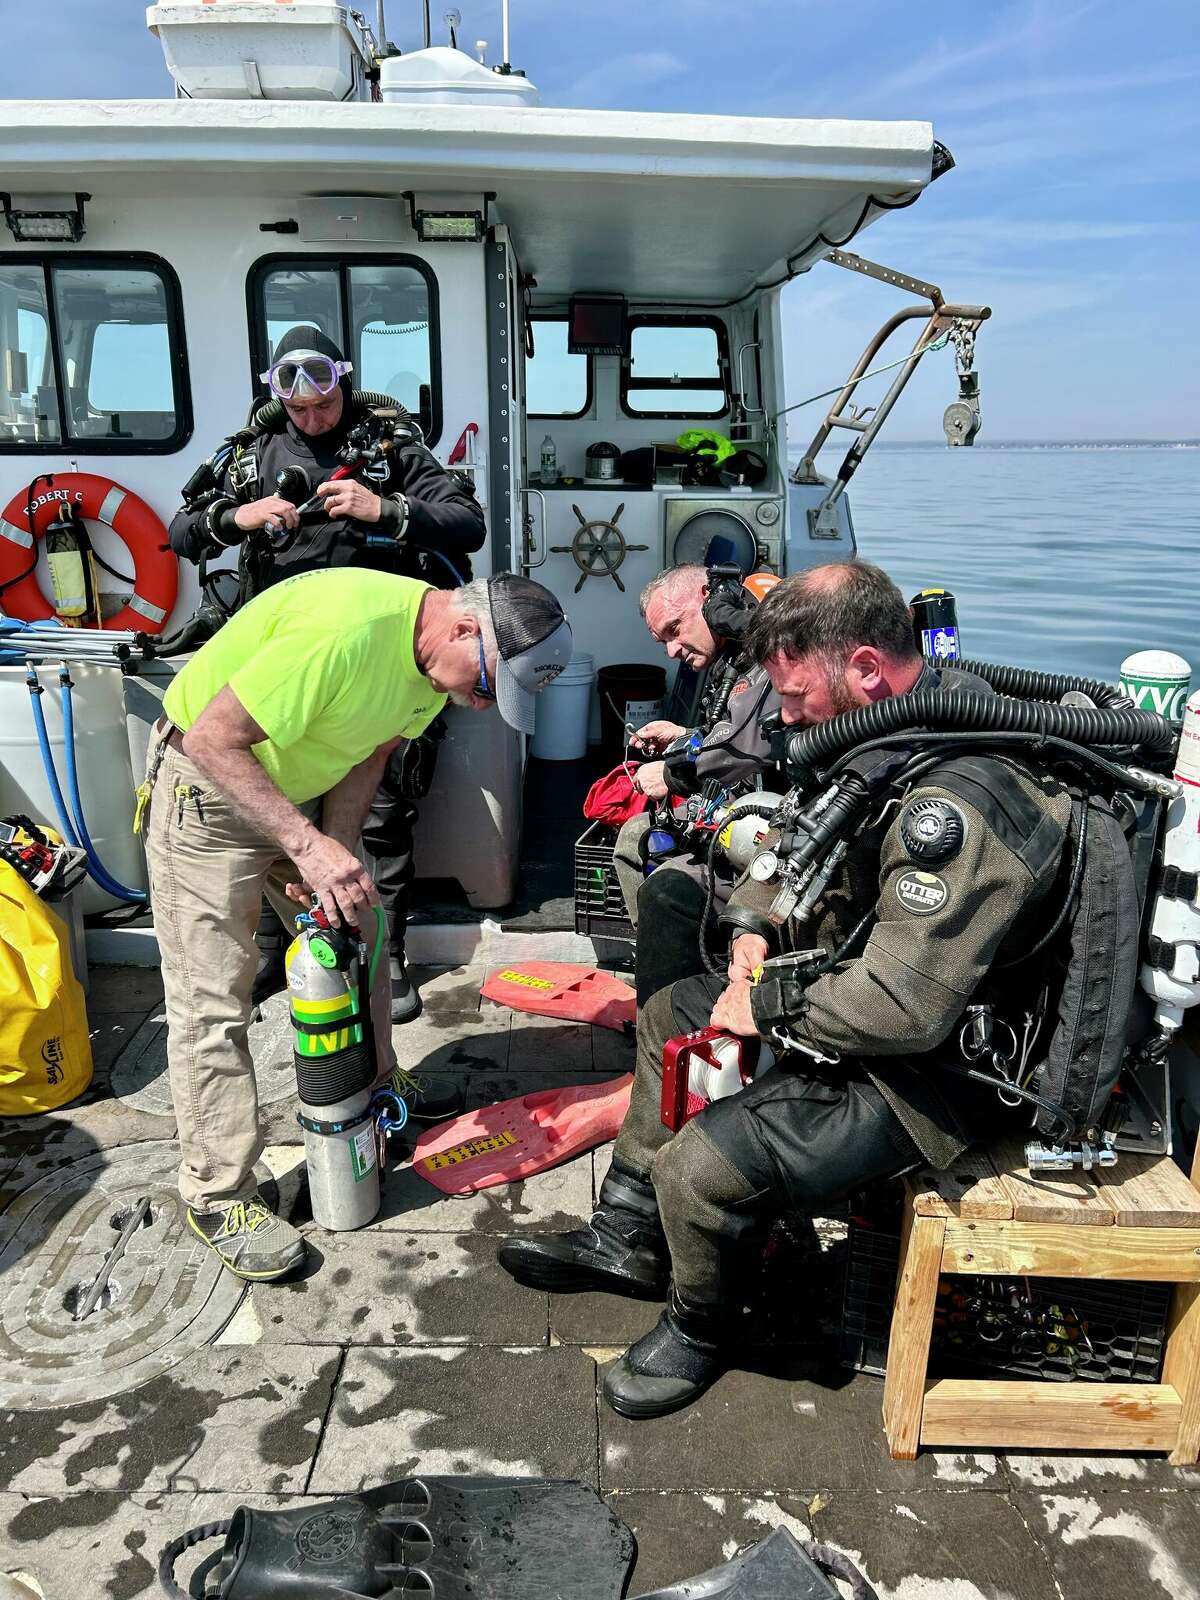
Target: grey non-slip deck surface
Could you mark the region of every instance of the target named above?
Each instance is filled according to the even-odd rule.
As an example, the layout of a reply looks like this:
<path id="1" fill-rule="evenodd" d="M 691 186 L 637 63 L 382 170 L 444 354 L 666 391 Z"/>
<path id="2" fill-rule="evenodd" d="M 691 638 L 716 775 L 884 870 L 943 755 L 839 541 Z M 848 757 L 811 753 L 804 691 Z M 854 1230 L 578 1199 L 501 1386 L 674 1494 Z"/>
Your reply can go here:
<path id="1" fill-rule="evenodd" d="M 522 1184 L 449 1200 L 405 1168 L 389 1174 L 381 1217 L 357 1235 L 326 1236 L 307 1223 L 313 1258 L 298 1282 L 254 1286 L 217 1342 L 139 1390 L 67 1409 L 0 1413 L 0 1600 L 134 1600 L 155 1595 L 158 1549 L 185 1528 L 227 1516 L 236 1504 L 293 1504 L 424 1471 L 575 1476 L 597 1488 L 636 1533 L 640 1550 L 631 1593 L 704 1570 L 781 1524 L 853 1553 L 886 1600 L 1200 1600 L 1200 1472 L 1171 1470 L 1160 1458 L 925 1454 L 911 1466 L 888 1460 L 879 1417 L 881 1382 L 840 1371 L 811 1333 L 828 1313 L 832 1275 L 811 1261 L 795 1284 L 797 1343 L 747 1352 L 748 1370 L 729 1374 L 691 1410 L 650 1424 L 620 1420 L 598 1398 L 604 1365 L 657 1317 L 657 1307 L 605 1296 L 553 1297 L 520 1289 L 494 1264 L 498 1236 L 519 1229 L 558 1229 L 587 1213 L 609 1158 L 603 1150 Z M 461 1081 L 470 1105 L 631 1067 L 631 1047 L 612 1033 L 518 1016 L 478 1002 L 483 965 L 423 975 L 427 1015 L 395 1036 L 404 1064 Z M 44 1117 L 0 1125 L 0 1205 L 61 1162 L 173 1134 L 173 1120 L 114 1099 L 112 1084 L 139 1095 L 162 1067 L 161 995 L 155 973 L 116 968 L 93 971 L 90 1004 L 98 1073 L 86 1101 Z M 286 1204 L 295 1197 L 300 1145 L 288 1100 L 265 1104 L 271 1166 Z M 264 1058 L 286 1048 L 285 1031 L 267 1021 L 259 1035 Z"/>

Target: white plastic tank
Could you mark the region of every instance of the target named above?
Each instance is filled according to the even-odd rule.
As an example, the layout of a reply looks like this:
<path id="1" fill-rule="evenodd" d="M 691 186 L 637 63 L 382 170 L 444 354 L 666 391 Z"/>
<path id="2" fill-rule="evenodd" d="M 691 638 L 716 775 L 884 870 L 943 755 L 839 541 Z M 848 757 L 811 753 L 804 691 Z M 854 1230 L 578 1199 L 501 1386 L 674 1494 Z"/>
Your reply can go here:
<path id="1" fill-rule="evenodd" d="M 175 657 L 145 663 L 137 674 L 123 677 L 122 686 L 126 717 L 130 766 L 136 783 L 140 783 L 144 774 L 148 747 L 153 727 L 161 715 L 163 698 L 174 677 L 192 658 L 192 652 Z"/>
<path id="2" fill-rule="evenodd" d="M 383 103 L 452 105 L 537 106 L 540 98 L 537 88 L 521 74 L 496 72 L 457 49 L 445 46 L 437 46 L 382 60 L 380 67 L 380 89 Z"/>
<path id="3" fill-rule="evenodd" d="M 360 13 L 352 7 L 325 0 L 290 0 L 286 5 L 267 0 L 160 0 L 147 8 L 147 26 L 159 39 L 168 69 L 182 92 L 194 99 L 368 100 L 371 86 L 365 75 L 373 51 Z"/>
<path id="4" fill-rule="evenodd" d="M 148 884 L 141 840 L 131 832 L 135 801 L 120 672 L 110 666 L 71 665 L 76 751 L 84 819 L 100 860 L 111 875 L 128 888 L 144 890 Z M 0 816 L 20 812 L 61 831 L 38 745 L 24 667 L 0 667 Z M 52 754 L 65 798 L 68 793 L 58 666 L 47 664 L 37 672 L 44 691 L 41 698 Z M 101 891 L 89 877 L 81 893 L 84 913 L 106 910 L 120 903 Z"/>
<path id="5" fill-rule="evenodd" d="M 581 759 L 587 752 L 591 696 L 595 676 L 594 659 L 589 653 L 574 654 L 567 666 L 537 697 L 536 727 L 529 753 L 536 758 L 555 761 Z"/>
<path id="6" fill-rule="evenodd" d="M 506 905 L 513 899 L 519 861 L 522 768 L 521 739 L 495 711 L 481 712 L 450 706 L 442 713 L 448 732 L 440 747 L 431 794 L 418 802 L 419 820 L 414 830 L 417 878 L 453 879 L 460 884 L 471 907 L 490 908 Z"/>

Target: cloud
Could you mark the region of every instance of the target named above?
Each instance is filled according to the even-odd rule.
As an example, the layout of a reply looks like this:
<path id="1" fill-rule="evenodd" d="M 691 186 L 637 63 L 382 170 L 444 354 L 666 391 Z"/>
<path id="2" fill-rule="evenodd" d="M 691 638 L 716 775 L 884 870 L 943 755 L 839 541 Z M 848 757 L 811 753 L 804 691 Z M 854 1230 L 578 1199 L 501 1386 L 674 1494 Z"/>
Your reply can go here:
<path id="1" fill-rule="evenodd" d="M 973 116 L 982 110 L 1023 100 L 1049 100 L 1057 103 L 1067 99 L 1120 96 L 1200 80 L 1200 57 L 1172 65 L 1132 71 L 1036 77 L 1013 76 L 982 84 L 975 84 L 957 94 L 939 95 L 939 114 L 943 116 L 959 113 Z"/>
<path id="2" fill-rule="evenodd" d="M 950 75 L 977 69 L 986 61 L 1015 52 L 1025 45 L 1044 42 L 1046 34 L 1066 31 L 1101 4 L 1103 0 L 1089 0 L 1086 4 L 1050 16 L 1038 5 L 1022 26 L 1013 27 L 1007 18 L 988 36 L 965 48 L 957 49 L 948 48 L 939 36 L 931 48 L 913 64 L 879 80 L 869 82 L 869 92 L 877 103 L 884 103 L 897 95 L 917 89 L 926 89 Z"/>
<path id="3" fill-rule="evenodd" d="M 631 91 L 651 88 L 671 79 L 676 79 L 687 72 L 687 65 L 683 59 L 670 51 L 652 50 L 608 58 L 572 82 L 566 98 L 570 104 L 610 107 L 627 104 Z"/>

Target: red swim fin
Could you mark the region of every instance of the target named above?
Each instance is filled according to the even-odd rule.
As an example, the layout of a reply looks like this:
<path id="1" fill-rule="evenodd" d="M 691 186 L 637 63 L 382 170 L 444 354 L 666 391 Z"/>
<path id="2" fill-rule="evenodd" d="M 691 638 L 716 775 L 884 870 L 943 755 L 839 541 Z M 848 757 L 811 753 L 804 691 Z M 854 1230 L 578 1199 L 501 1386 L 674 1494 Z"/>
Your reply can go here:
<path id="1" fill-rule="evenodd" d="M 482 996 L 515 1010 L 603 1026 L 620 1031 L 636 1022 L 636 991 L 622 980 L 582 966 L 568 963 L 531 961 L 504 967 L 493 973 L 481 987 Z"/>
<path id="2" fill-rule="evenodd" d="M 468 1194 L 484 1188 L 515 1181 L 550 1168 L 615 1137 L 628 1111 L 633 1074 L 627 1074 L 615 1079 L 542 1091 L 477 1109 L 425 1131 L 416 1142 L 412 1169 L 446 1194 Z"/>

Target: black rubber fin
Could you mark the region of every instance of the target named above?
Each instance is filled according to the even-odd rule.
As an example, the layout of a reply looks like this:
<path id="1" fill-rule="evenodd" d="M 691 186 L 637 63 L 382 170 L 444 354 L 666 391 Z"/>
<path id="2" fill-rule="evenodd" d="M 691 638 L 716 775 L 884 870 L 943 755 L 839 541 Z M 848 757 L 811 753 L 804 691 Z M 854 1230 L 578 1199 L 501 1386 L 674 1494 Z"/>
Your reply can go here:
<path id="1" fill-rule="evenodd" d="M 722 1566 L 640 1596 L 636 1600 L 841 1600 L 839 1591 L 789 1530 L 779 1527 L 766 1538 Z M 854 1585 L 856 1600 L 875 1600 L 874 1592 L 845 1558 L 830 1552 L 840 1573 Z M 813 1547 L 819 1555 L 827 1554 L 818 1547 Z"/>
<path id="2" fill-rule="evenodd" d="M 573 1480 L 446 1477 L 413 1478 L 351 1495 L 272 1513 L 239 1507 L 228 1526 L 225 1549 L 207 1577 L 209 1600 L 357 1600 L 564 1600 L 621 1600 L 636 1552 L 633 1535 L 588 1486 Z"/>

